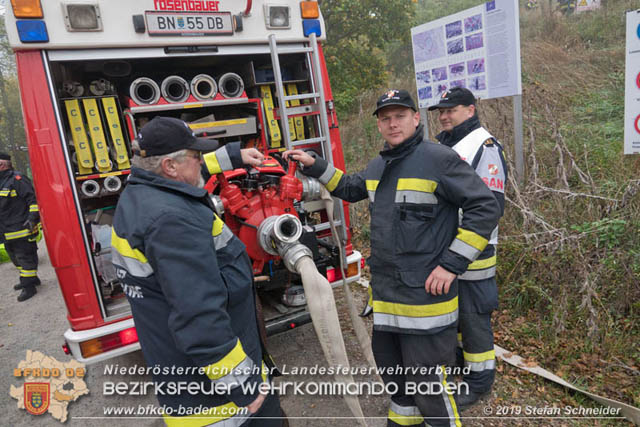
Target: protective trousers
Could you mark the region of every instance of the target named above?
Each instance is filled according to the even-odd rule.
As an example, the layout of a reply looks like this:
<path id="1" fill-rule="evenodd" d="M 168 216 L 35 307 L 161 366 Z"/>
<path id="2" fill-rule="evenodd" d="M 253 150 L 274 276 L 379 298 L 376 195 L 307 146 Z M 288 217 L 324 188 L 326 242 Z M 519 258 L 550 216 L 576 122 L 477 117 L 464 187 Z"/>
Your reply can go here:
<path id="1" fill-rule="evenodd" d="M 427 335 L 404 334 L 374 330 L 372 337 L 372 349 L 378 368 L 383 372 L 381 376 L 388 390 L 392 393 L 387 426 L 424 426 L 425 421 L 429 426 L 459 426 L 460 422 L 454 393 L 446 393 L 447 387 L 451 387 L 444 368 L 449 367 L 455 362 L 456 334 L 455 325 L 435 334 Z"/>
<path id="2" fill-rule="evenodd" d="M 474 281 L 459 280 L 459 311 L 457 364 L 465 366 L 470 372 L 463 376 L 463 380 L 468 386 L 470 391 L 477 393 L 483 393 L 491 390 L 495 377 L 495 355 L 493 334 L 491 324 L 491 313 L 498 307 L 498 296 L 496 280 L 492 278 Z"/>
<path id="3" fill-rule="evenodd" d="M 32 241 L 30 238 L 22 238 L 5 241 L 5 248 L 13 264 L 19 270 L 20 278 L 20 285 L 24 288 L 34 287 L 41 282 L 37 276 L 38 255 L 37 257 L 37 245 L 35 241 L 35 236 Z"/>
<path id="4" fill-rule="evenodd" d="M 288 421 L 285 417 L 280 405 L 279 396 L 274 393 L 270 393 L 266 396 L 265 400 L 259 410 L 248 420 L 242 424 L 242 427 L 281 427 L 288 426 Z"/>

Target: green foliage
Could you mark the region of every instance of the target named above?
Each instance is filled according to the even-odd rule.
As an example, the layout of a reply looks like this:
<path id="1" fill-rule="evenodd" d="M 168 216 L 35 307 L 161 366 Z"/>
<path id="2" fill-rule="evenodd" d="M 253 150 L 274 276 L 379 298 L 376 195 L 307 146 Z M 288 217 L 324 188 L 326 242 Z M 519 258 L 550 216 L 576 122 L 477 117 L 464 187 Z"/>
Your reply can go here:
<path id="1" fill-rule="evenodd" d="M 4 247 L 4 244 L 0 244 L 0 263 L 8 262 L 9 260 L 8 254 L 7 253 Z"/>
<path id="2" fill-rule="evenodd" d="M 364 90 L 379 87 L 385 84 L 388 79 L 387 68 L 389 62 L 384 49 L 387 43 L 406 37 L 409 31 L 414 4 L 406 0 L 323 0 L 320 4 L 327 29 L 327 41 L 324 47 L 324 51 L 337 109 L 342 113 L 352 109 L 357 96 Z"/>
<path id="3" fill-rule="evenodd" d="M 596 238 L 596 246 L 603 244 L 610 249 L 619 246 L 625 233 L 625 229 L 628 222 L 621 219 L 602 219 L 596 221 L 573 225 L 570 228 L 576 232 L 594 234 Z"/>

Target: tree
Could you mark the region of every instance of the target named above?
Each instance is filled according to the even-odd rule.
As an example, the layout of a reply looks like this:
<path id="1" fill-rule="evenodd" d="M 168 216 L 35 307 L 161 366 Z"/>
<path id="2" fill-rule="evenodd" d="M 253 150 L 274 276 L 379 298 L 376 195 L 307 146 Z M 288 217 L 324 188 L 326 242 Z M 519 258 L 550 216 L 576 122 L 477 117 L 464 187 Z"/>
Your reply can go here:
<path id="1" fill-rule="evenodd" d="M 16 169 L 27 172 L 29 163 L 28 154 L 19 148 L 26 146 L 26 142 L 20 108 L 19 91 L 16 76 L 16 69 L 13 52 L 9 44 L 5 29 L 5 24 L 4 20 L 0 19 L 0 149 L 9 152 L 12 156 L 13 163 Z"/>
<path id="2" fill-rule="evenodd" d="M 322 0 L 320 4 L 327 29 L 327 41 L 324 47 L 327 64 L 338 110 L 343 112 L 351 107 L 357 95 L 367 89 L 377 88 L 386 83 L 388 79 L 387 65 L 394 60 L 385 56 L 386 45 L 391 41 L 402 39 L 409 39 L 409 32 L 414 4 L 408 0 Z"/>

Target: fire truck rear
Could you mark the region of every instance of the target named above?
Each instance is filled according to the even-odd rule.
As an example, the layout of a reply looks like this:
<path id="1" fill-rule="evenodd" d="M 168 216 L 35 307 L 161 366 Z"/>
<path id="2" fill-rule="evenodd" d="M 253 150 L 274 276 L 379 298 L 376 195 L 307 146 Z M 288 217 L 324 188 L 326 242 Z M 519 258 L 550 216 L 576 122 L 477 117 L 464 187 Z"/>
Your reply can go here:
<path id="1" fill-rule="evenodd" d="M 141 126 L 158 114 L 184 119 L 196 134 L 217 139 L 221 145 L 238 141 L 245 147 L 257 147 L 268 157 L 261 167 L 235 170 L 212 176 L 207 185 L 219 213 L 248 249 L 269 335 L 293 328 L 310 320 L 299 276 L 289 267 L 301 256 L 311 256 L 319 271 L 335 286 L 344 276 L 349 283 L 360 278 L 362 257 L 351 245 L 347 204 L 337 202 L 333 214 L 336 232 L 332 234 L 325 204 L 320 199 L 320 183 L 295 174 L 295 165 L 282 161 L 281 152 L 292 147 L 312 150 L 344 170 L 344 159 L 321 42 L 326 28 L 316 1 L 305 0 L 243 1 L 231 0 L 66 0 L 11 0 L 12 10 L 6 10 L 6 31 L 15 54 L 30 158 L 47 247 L 69 313 L 64 350 L 87 364 L 136 350 L 140 347 L 128 303 L 111 262 L 111 220 L 120 194 L 126 185 L 131 165 L 131 143 Z"/>

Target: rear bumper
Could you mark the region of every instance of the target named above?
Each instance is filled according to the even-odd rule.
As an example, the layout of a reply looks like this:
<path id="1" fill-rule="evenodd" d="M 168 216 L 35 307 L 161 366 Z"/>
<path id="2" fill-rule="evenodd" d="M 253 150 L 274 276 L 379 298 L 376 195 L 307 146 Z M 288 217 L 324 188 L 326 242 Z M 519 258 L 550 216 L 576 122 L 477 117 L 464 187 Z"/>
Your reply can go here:
<path id="1" fill-rule="evenodd" d="M 68 329 L 64 334 L 65 339 L 73 357 L 77 360 L 86 364 L 90 364 L 102 361 L 138 350 L 140 349 L 140 344 L 137 342 L 118 348 L 87 358 L 83 357 L 79 343 L 111 334 L 134 327 L 133 319 L 130 318 L 125 320 L 117 322 L 97 328 L 80 331 L 75 331 Z"/>

